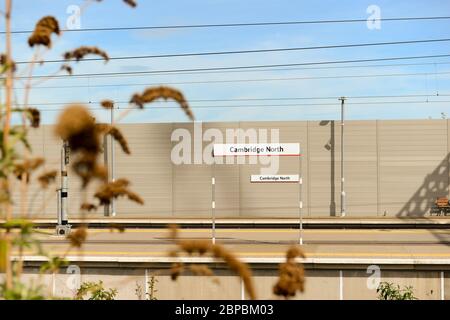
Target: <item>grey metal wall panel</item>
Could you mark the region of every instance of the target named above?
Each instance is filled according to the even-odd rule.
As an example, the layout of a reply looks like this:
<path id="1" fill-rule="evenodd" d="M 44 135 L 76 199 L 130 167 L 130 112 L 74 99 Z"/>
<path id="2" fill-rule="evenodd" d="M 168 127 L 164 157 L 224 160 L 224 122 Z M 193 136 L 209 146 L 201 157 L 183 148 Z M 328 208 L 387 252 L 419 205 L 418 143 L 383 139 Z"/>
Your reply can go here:
<path id="1" fill-rule="evenodd" d="M 170 159 L 172 126 L 165 124 L 154 124 L 150 125 L 142 124 L 127 124 L 119 126 L 128 141 L 131 151 L 131 155 L 126 155 L 116 143 L 115 148 L 116 161 L 115 172 L 116 179 L 123 177 L 129 179 L 131 183 L 130 188 L 141 196 L 145 202 L 143 206 L 129 201 L 126 199 L 119 199 L 117 202 L 117 212 L 126 212 L 131 215 L 148 216 L 155 216 L 170 217 L 172 214 L 172 167 Z"/>
<path id="2" fill-rule="evenodd" d="M 447 124 L 445 120 L 426 120 L 422 121 L 380 121 L 379 125 L 380 149 L 380 209 L 388 216 L 420 216 L 426 214 L 437 196 L 445 196 L 448 192 L 447 177 L 445 173 L 447 169 Z"/>
<path id="3" fill-rule="evenodd" d="M 177 165 L 171 162 L 172 148 L 178 143 L 170 141 L 174 129 L 185 128 L 193 136 L 194 123 L 170 123 L 166 124 L 125 124 L 119 125 L 129 143 L 132 155 L 127 157 L 116 144 L 116 178 L 125 177 L 131 181 L 131 188 L 144 198 L 146 204 L 142 206 L 121 199 L 116 203 L 119 217 L 210 217 L 212 194 L 211 179 L 214 173 L 216 180 L 216 217 L 298 217 L 299 188 L 298 184 L 256 184 L 250 182 L 250 174 L 260 174 L 261 164 L 239 164 L 233 159 L 233 164 L 216 164 L 213 168 L 209 163 Z M 347 216 L 362 217 L 387 216 L 426 216 L 436 197 L 448 195 L 450 177 L 449 160 L 450 142 L 450 120 L 420 120 L 384 121 L 347 121 L 345 128 L 345 187 L 347 194 Z M 304 215 L 314 217 L 339 215 L 340 205 L 340 121 L 269 121 L 265 122 L 203 123 L 201 129 L 203 134 L 210 128 L 216 129 L 226 137 L 226 129 L 242 129 L 244 134 L 251 129 L 279 129 L 281 143 L 300 142 L 303 157 L 280 157 L 280 174 L 298 174 L 301 165 L 300 174 L 304 181 L 301 198 L 304 204 Z M 55 138 L 52 126 L 45 126 L 31 131 L 30 140 L 36 156 L 43 155 L 46 159 L 45 170 L 59 169 L 61 142 Z M 28 193 L 37 193 L 31 212 L 40 217 L 56 217 L 56 185 L 43 192 L 38 192 L 37 182 L 32 178 Z M 96 189 L 94 185 L 86 192 L 81 192 L 79 183 L 72 174 L 69 179 L 70 195 L 69 203 L 71 217 L 79 216 L 79 206 L 85 197 L 90 198 Z M 16 188 L 13 197 L 15 202 L 14 213 L 18 215 L 21 189 Z M 97 212 L 88 216 L 101 217 L 104 211 L 101 207 Z M 206 141 L 200 144 L 201 150 L 212 142 Z"/>
<path id="4" fill-rule="evenodd" d="M 250 178 L 251 174 L 261 174 L 261 168 L 267 166 L 260 163 L 255 165 L 251 164 L 247 164 L 241 165 L 240 171 L 241 201 L 241 208 L 242 216 L 279 218 L 286 217 L 298 217 L 299 205 L 299 185 L 296 183 L 283 184 L 267 183 L 251 183 Z M 305 140 L 306 127 L 306 123 L 292 122 L 240 122 L 240 128 L 245 130 L 253 128 L 258 129 L 269 129 L 279 130 L 279 141 L 283 143 L 295 143 L 299 142 L 301 146 Z M 277 174 L 299 174 L 300 166 L 300 157 L 292 156 L 285 157 L 279 157 L 279 170 Z"/>

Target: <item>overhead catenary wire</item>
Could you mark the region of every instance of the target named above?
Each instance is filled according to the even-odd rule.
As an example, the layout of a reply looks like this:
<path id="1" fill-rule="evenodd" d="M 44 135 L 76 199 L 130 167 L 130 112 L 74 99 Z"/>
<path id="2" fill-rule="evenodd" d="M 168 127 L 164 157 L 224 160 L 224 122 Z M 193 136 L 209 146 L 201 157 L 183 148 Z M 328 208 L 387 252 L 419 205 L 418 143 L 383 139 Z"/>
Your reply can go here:
<path id="1" fill-rule="evenodd" d="M 53 78 L 60 78 L 97 77 L 110 77 L 133 76 L 137 76 L 153 74 L 165 74 L 191 72 L 217 71 L 234 70 L 240 70 L 284 67 L 307 66 L 327 65 L 370 62 L 391 61 L 405 60 L 426 59 L 430 59 L 450 57 L 450 54 L 440 54 L 436 55 L 407 56 L 393 57 L 361 59 L 338 60 L 307 62 L 298 63 L 276 64 L 268 64 L 239 66 L 217 67 L 191 68 L 158 70 L 136 71 L 112 72 L 85 73 L 69 75 L 67 74 L 45 75 L 21 76 L 15 77 L 15 79 L 46 78 L 50 77 Z"/>
<path id="2" fill-rule="evenodd" d="M 204 109 L 227 108 L 281 108 L 285 107 L 289 108 L 296 107 L 319 106 L 339 106 L 339 104 L 333 103 L 303 103 L 301 104 L 295 103 L 291 104 L 264 104 L 242 105 L 216 105 L 192 106 L 191 104 L 191 109 Z M 346 105 L 372 105 L 405 104 L 421 104 L 444 103 L 449 103 L 450 100 L 419 100 L 417 101 L 411 100 L 407 101 L 393 101 L 355 102 L 346 103 Z M 179 106 L 157 106 L 153 105 L 148 109 L 179 109 Z M 43 109 L 38 109 L 41 111 L 61 111 L 63 108 L 45 108 Z M 116 110 L 124 109 L 119 106 L 121 104 L 128 104 L 128 102 L 124 102 L 122 103 L 116 102 Z M 99 107 L 89 108 L 92 110 L 102 110 L 107 111 L 106 109 Z M 39 104 L 29 104 L 35 106 L 39 106 Z M 70 104 L 68 103 L 61 103 L 64 104 Z M 48 104 L 41 104 L 44 105 L 50 105 Z M 90 104 L 89 102 L 84 104 Z"/>
<path id="3" fill-rule="evenodd" d="M 109 60 L 132 60 L 143 59 L 166 58 L 202 56 L 228 55 L 243 54 L 265 53 L 272 52 L 289 52 L 296 51 L 319 50 L 345 48 L 381 46 L 415 44 L 426 43 L 449 42 L 450 38 L 441 38 L 437 39 L 430 39 L 410 40 L 398 41 L 357 43 L 349 44 L 328 45 L 301 47 L 277 48 L 242 50 L 216 51 L 198 52 L 177 53 L 145 55 L 126 56 L 116 57 L 110 57 Z M 51 60 L 43 60 L 39 63 L 63 63 L 68 61 L 65 59 L 55 59 Z M 104 61 L 103 57 L 99 58 L 86 58 L 81 61 L 85 62 L 90 61 Z M 17 61 L 15 65 L 24 64 L 29 64 L 31 61 Z"/>
<path id="4" fill-rule="evenodd" d="M 323 76 L 288 77 L 270 78 L 258 78 L 236 79 L 226 79 L 216 80 L 212 79 L 208 80 L 188 81 L 168 82 L 140 83 L 130 83 L 108 84 L 102 84 L 70 85 L 48 86 L 42 86 L 34 87 L 33 90 L 42 89 L 63 89 L 86 88 L 122 87 L 147 86 L 170 85 L 206 84 L 229 83 L 242 83 L 259 82 L 282 81 L 316 80 L 331 79 L 367 78 L 388 77 L 419 76 L 427 76 L 431 74 L 442 75 L 450 74 L 449 70 L 444 72 L 428 72 L 406 73 L 369 74 L 359 75 L 345 75 Z M 20 90 L 25 89 L 25 87 L 16 87 L 13 89 Z"/>
<path id="5" fill-rule="evenodd" d="M 257 101 L 275 101 L 298 100 L 335 100 L 339 98 L 339 96 L 311 96 L 309 97 L 279 97 L 243 98 L 214 99 L 188 99 L 188 103 L 197 102 L 234 102 Z M 347 96 L 348 99 L 371 99 L 394 98 L 409 98 L 416 97 L 416 98 L 423 97 L 449 97 L 450 93 L 441 93 L 437 94 L 415 94 L 393 95 L 371 95 Z M 31 105 L 58 105 L 70 103 L 71 102 L 65 101 L 64 102 L 34 103 L 29 104 Z M 87 101 L 79 103 L 86 104 L 100 104 L 102 101 Z M 129 101 L 114 101 L 114 103 L 121 104 L 127 104 Z M 173 101 L 167 100 L 158 100 L 159 103 L 170 103 Z"/>
<path id="6" fill-rule="evenodd" d="M 364 18 L 358 19 L 334 19 L 312 20 L 280 21 L 241 22 L 235 23 L 194 24 L 176 25 L 142 26 L 114 27 L 98 27 L 78 29 L 63 29 L 62 32 L 94 32 L 117 31 L 149 30 L 172 29 L 183 29 L 206 28 L 252 27 L 271 26 L 303 25 L 314 24 L 326 24 L 355 23 L 366 22 L 370 19 Z M 427 17 L 397 17 L 373 19 L 372 20 L 383 22 L 404 21 L 428 21 L 445 20 L 450 19 L 450 16 L 431 16 Z M 32 32 L 32 30 L 13 30 L 10 34 L 27 34 Z M 5 31 L 0 31 L 0 34 L 5 34 Z"/>

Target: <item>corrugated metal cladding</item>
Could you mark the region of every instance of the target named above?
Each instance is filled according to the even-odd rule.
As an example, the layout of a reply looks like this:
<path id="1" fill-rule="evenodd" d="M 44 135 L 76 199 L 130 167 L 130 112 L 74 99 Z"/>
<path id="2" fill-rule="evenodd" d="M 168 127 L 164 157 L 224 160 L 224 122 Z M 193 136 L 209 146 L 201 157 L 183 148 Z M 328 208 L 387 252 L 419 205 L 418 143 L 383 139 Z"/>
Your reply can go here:
<path id="1" fill-rule="evenodd" d="M 144 197 L 145 205 L 140 206 L 125 200 L 117 201 L 117 213 L 119 217 L 177 217 L 182 218 L 211 216 L 211 178 L 214 172 L 216 179 L 216 213 L 218 217 L 254 218 L 259 217 L 281 218 L 298 216 L 299 188 L 298 184 L 260 184 L 250 183 L 250 174 L 260 174 L 261 164 L 229 164 L 225 165 L 191 164 L 176 165 L 171 162 L 171 149 L 178 142 L 170 142 L 173 129 L 185 128 L 193 134 L 193 123 L 171 123 L 167 124 L 125 124 L 120 126 L 130 145 L 132 156 L 126 156 L 116 144 L 116 177 L 127 177 L 132 183 L 132 189 Z M 449 120 L 403 120 L 399 121 L 347 121 L 345 127 L 345 175 L 347 198 L 347 216 L 360 217 L 427 216 L 436 197 L 449 195 Z M 340 206 L 340 121 L 290 121 L 276 122 L 202 123 L 202 129 L 215 128 L 225 133 L 225 129 L 279 129 L 280 143 L 300 142 L 303 157 L 280 157 L 280 174 L 301 174 L 304 183 L 301 196 L 305 216 L 322 217 L 338 215 Z M 35 154 L 47 158 L 46 169 L 59 169 L 60 143 L 54 138 L 51 125 L 33 130 L 29 137 Z M 33 181 L 27 193 L 35 200 L 30 202 L 34 217 L 54 217 L 56 209 L 55 186 L 45 192 L 39 191 Z M 79 207 L 82 197 L 89 197 L 94 190 L 94 185 L 84 194 L 80 191 L 79 184 L 72 175 L 70 179 L 69 201 L 71 217 L 79 216 Z M 19 186 L 17 181 L 16 185 L 15 202 L 19 202 Z M 92 216 L 101 217 L 104 210 L 100 210 Z M 204 147 L 211 142 L 203 142 Z"/>

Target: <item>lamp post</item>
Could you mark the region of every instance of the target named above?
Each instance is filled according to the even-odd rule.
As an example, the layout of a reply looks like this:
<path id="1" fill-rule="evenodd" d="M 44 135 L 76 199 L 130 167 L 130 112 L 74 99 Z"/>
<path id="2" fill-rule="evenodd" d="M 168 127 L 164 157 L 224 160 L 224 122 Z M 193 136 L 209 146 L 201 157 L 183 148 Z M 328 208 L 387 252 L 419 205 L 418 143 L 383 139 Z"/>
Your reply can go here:
<path id="1" fill-rule="evenodd" d="M 346 202 L 345 204 L 346 196 L 344 184 L 345 182 L 344 167 L 344 141 L 345 143 L 344 136 L 344 128 L 345 110 L 344 105 L 346 98 L 344 97 L 340 97 L 339 99 L 341 102 L 341 150 L 340 154 L 341 176 L 341 217 L 345 217 L 346 213 Z"/>
<path id="2" fill-rule="evenodd" d="M 115 173 L 114 169 L 115 165 L 115 159 L 114 140 L 111 135 L 105 135 L 104 140 L 104 161 L 105 165 L 108 169 L 109 174 L 109 180 L 114 183 L 115 180 Z M 114 217 L 116 215 L 115 204 L 115 200 L 113 197 L 109 205 L 105 205 L 104 210 L 104 216 L 110 217 Z M 110 110 L 110 121 L 112 127 L 114 124 L 114 104 Z"/>

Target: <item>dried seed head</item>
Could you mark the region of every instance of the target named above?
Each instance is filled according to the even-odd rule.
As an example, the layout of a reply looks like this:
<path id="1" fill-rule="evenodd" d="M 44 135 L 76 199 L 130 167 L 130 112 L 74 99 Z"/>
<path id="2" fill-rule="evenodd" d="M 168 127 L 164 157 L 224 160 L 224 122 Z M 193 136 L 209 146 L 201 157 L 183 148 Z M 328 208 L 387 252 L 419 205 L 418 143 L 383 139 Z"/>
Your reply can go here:
<path id="1" fill-rule="evenodd" d="M 123 135 L 120 130 L 116 127 L 112 126 L 108 124 L 97 124 L 96 127 L 97 131 L 101 134 L 101 133 L 110 135 L 118 142 L 122 149 L 126 154 L 131 154 L 128 143 Z"/>
<path id="2" fill-rule="evenodd" d="M 129 200 L 137 203 L 141 205 L 145 204 L 144 203 L 144 201 L 138 194 L 128 190 L 126 194 Z"/>
<path id="3" fill-rule="evenodd" d="M 175 250 L 171 250 L 170 252 L 169 250 L 168 256 L 174 258 L 178 257 L 178 252 Z"/>
<path id="4" fill-rule="evenodd" d="M 90 46 L 82 46 L 80 47 L 75 49 L 67 52 L 63 55 L 65 60 L 76 60 L 77 62 L 83 59 L 87 55 L 97 55 L 101 57 L 107 62 L 109 58 L 108 54 L 104 51 L 96 47 Z"/>
<path id="5" fill-rule="evenodd" d="M 165 100 L 171 99 L 176 101 L 184 111 L 190 120 L 194 120 L 194 116 L 189 106 L 182 93 L 175 89 L 169 87 L 163 86 L 152 88 L 147 89 L 141 94 L 137 93 L 133 95 L 130 101 L 131 104 L 135 104 L 139 108 L 143 109 L 144 104 L 153 102 L 156 100 L 161 98 Z"/>
<path id="6" fill-rule="evenodd" d="M 301 247 L 295 246 L 291 246 L 286 253 L 286 257 L 287 261 L 289 261 L 296 258 L 296 257 L 300 257 L 305 258 L 305 254 L 303 252 L 300 248 Z"/>
<path id="7" fill-rule="evenodd" d="M 70 147 L 72 152 L 78 152 L 78 151 L 91 153 L 96 155 L 100 150 L 100 143 L 98 135 L 96 131 L 94 118 L 85 106 L 79 105 L 70 105 L 61 113 L 55 127 L 55 132 L 61 139 L 69 142 Z"/>
<path id="8" fill-rule="evenodd" d="M 106 99 L 106 100 L 101 101 L 100 103 L 103 108 L 108 109 L 113 109 L 114 107 L 114 101 Z"/>
<path id="9" fill-rule="evenodd" d="M 236 256 L 222 246 L 216 244 L 212 244 L 207 240 L 179 240 L 177 236 L 177 225 L 169 225 L 170 236 L 173 238 L 178 246 L 179 250 L 188 254 L 191 255 L 195 253 L 202 255 L 209 252 L 212 256 L 223 260 L 232 271 L 236 272 L 243 281 L 246 292 L 251 299 L 256 299 L 256 294 L 253 283 L 252 274 L 247 264 L 243 263 L 236 258 Z M 178 256 L 178 251 L 171 251 L 169 254 L 174 257 Z M 175 280 L 176 278 L 181 272 L 176 274 Z"/>
<path id="10" fill-rule="evenodd" d="M 31 36 L 29 37 L 28 42 L 29 46 L 32 47 L 35 45 L 43 45 L 49 48 L 51 47 L 51 38 L 52 32 L 59 36 L 60 32 L 58 21 L 54 17 L 50 16 L 46 16 L 39 20 L 35 27 L 35 28 Z"/>
<path id="11" fill-rule="evenodd" d="M 184 270 L 184 267 L 182 263 L 174 263 L 171 268 L 170 270 L 171 278 L 173 281 L 177 280 L 177 279 L 181 274 Z"/>
<path id="12" fill-rule="evenodd" d="M 85 241 L 87 237 L 87 228 L 85 227 L 81 227 L 72 232 L 68 235 L 67 234 L 67 239 L 69 240 L 72 247 L 80 248 L 83 244 Z"/>
<path id="13" fill-rule="evenodd" d="M 133 8 L 137 6 L 137 4 L 135 0 L 124 0 L 122 1 L 128 5 Z M 101 2 L 103 0 L 96 0 L 97 2 Z"/>
<path id="14" fill-rule="evenodd" d="M 277 282 L 273 288 L 273 292 L 275 295 L 282 296 L 286 298 L 292 297 L 296 295 L 297 291 L 304 292 L 304 284 L 305 280 L 304 275 L 304 270 L 302 265 L 298 265 L 295 261 L 295 257 L 305 257 L 303 251 L 299 247 L 295 246 L 287 250 L 286 256 L 286 263 L 280 264 L 279 269 L 279 278 Z"/>
<path id="15" fill-rule="evenodd" d="M 110 223 L 112 224 L 108 224 L 107 227 L 110 228 L 110 231 L 113 232 L 116 230 L 120 232 L 118 233 L 122 233 L 125 232 L 125 227 L 122 225 L 115 223 Z"/>
<path id="16" fill-rule="evenodd" d="M 222 246 L 216 244 L 212 246 L 212 252 L 214 257 L 223 259 L 230 269 L 237 273 L 243 281 L 245 289 L 250 299 L 256 299 L 256 293 L 254 287 L 252 278 L 252 274 L 247 264 L 242 262 L 232 253 L 226 249 Z"/>
<path id="17" fill-rule="evenodd" d="M 137 5 L 136 1 L 132 0 L 122 0 L 131 7 L 133 7 L 133 8 L 137 6 Z"/>
<path id="18" fill-rule="evenodd" d="M 97 210 L 97 206 L 91 203 L 84 203 L 80 206 L 80 210 L 89 212 L 91 211 L 95 211 Z"/>
<path id="19" fill-rule="evenodd" d="M 52 183 L 55 181 L 57 175 L 57 171 L 56 170 L 53 170 L 45 172 L 38 177 L 38 180 L 42 188 L 45 189 Z"/>
<path id="20" fill-rule="evenodd" d="M 113 182 L 106 183 L 100 186 L 97 191 L 94 195 L 99 201 L 101 205 L 106 205 L 110 204 L 111 200 L 123 196 L 127 196 L 129 200 L 136 202 L 142 205 L 144 202 L 137 194 L 132 192 L 128 189 L 129 181 L 125 179 L 119 179 Z"/>
<path id="21" fill-rule="evenodd" d="M 74 74 L 73 73 L 73 70 L 71 66 L 67 64 L 63 64 L 61 67 L 61 70 L 66 72 L 70 75 Z"/>
<path id="22" fill-rule="evenodd" d="M 30 123 L 31 127 L 36 128 L 38 128 L 40 124 L 40 112 L 38 109 L 34 108 L 26 108 L 24 111 L 29 119 L 30 119 Z"/>
<path id="23" fill-rule="evenodd" d="M 211 245 L 209 241 L 205 240 L 179 240 L 178 245 L 182 251 L 186 252 L 190 255 L 197 253 L 201 256 L 203 255 L 211 249 Z"/>
<path id="24" fill-rule="evenodd" d="M 6 54 L 0 54 L 0 66 L 4 67 L 3 68 L 3 70 L 1 70 L 2 73 L 7 71 L 7 70 L 11 68 L 13 73 L 14 72 L 16 71 L 16 65 L 14 61 L 10 60 L 8 62 L 8 58 Z"/>
<path id="25" fill-rule="evenodd" d="M 82 187 L 85 188 L 89 183 L 93 179 L 98 179 L 102 181 L 106 181 L 108 176 L 106 167 L 103 165 L 97 163 L 97 156 L 91 153 L 83 152 L 73 163 L 72 167 L 75 173 L 81 178 L 82 182 Z"/>
<path id="26" fill-rule="evenodd" d="M 178 237 L 178 225 L 176 224 L 170 224 L 168 225 L 169 235 L 169 239 L 174 239 L 175 241 Z"/>
<path id="27" fill-rule="evenodd" d="M 13 172 L 20 181 L 25 174 L 26 176 L 26 181 L 29 182 L 29 177 L 32 171 L 36 170 L 36 169 L 42 165 L 45 161 L 42 157 L 39 157 L 35 158 L 27 159 L 19 163 L 16 163 Z"/>

